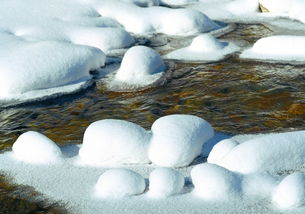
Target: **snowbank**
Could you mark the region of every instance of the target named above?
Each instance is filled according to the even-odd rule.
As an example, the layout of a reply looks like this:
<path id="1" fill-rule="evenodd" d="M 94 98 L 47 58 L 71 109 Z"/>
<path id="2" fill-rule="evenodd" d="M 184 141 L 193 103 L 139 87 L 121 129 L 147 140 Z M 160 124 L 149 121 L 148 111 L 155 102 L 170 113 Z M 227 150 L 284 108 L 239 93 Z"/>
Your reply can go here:
<path id="1" fill-rule="evenodd" d="M 104 16 L 112 18 L 119 22 L 127 31 L 132 32 L 137 34 L 141 34 L 162 33 L 170 35 L 193 35 L 214 30 L 221 28 L 218 24 L 214 22 L 202 13 L 194 10 L 188 9 L 174 9 L 162 7 L 154 7 L 142 8 L 135 5 L 123 2 L 111 1 L 102 1 L 104 2 L 99 4 L 96 2 L 94 3 L 98 5 L 97 8 L 98 12 Z"/>
<path id="2" fill-rule="evenodd" d="M 278 0 L 275 2 L 271 0 L 259 0 L 259 1 L 270 13 L 274 13 L 277 15 L 284 15 L 290 17 L 290 18 L 300 20 L 301 22 L 305 22 L 305 16 L 304 12 L 305 8 L 305 2 L 301 0 Z"/>
<path id="3" fill-rule="evenodd" d="M 238 172 L 248 174 L 246 173 L 269 172 L 274 172 L 290 170 L 294 170 L 301 166 L 305 165 L 305 131 L 296 131 L 294 132 L 283 133 L 275 134 L 270 134 L 260 137 L 255 138 L 247 141 L 236 146 L 226 155 L 220 160 L 217 164 L 226 168 L 230 170 Z"/>
<path id="4" fill-rule="evenodd" d="M 151 129 L 153 134 L 150 145 L 148 154 L 150 159 L 153 163 L 161 166 L 170 167 L 180 167 L 189 165 L 197 156 L 201 154 L 201 150 L 204 143 L 208 140 L 213 137 L 214 131 L 210 124 L 206 121 L 198 117 L 190 115 L 168 115 L 170 116 L 165 116 L 158 119 L 154 122 Z"/>
<path id="5" fill-rule="evenodd" d="M 281 182 L 276 188 L 273 194 L 272 199 L 273 201 L 279 208 L 284 209 L 289 209 L 299 207 L 304 205 L 305 203 L 305 174 L 299 173 L 293 173 L 284 178 Z"/>
<path id="6" fill-rule="evenodd" d="M 141 7 L 148 7 L 155 6 L 159 6 L 159 0 L 120 0 L 120 1 L 128 3 L 131 3 Z"/>
<path id="7" fill-rule="evenodd" d="M 223 59 L 228 55 L 233 53 L 239 50 L 239 48 L 235 45 L 231 43 L 225 42 L 221 42 L 216 39 L 212 36 L 208 34 L 203 34 L 194 38 L 190 46 L 176 50 L 165 55 L 164 58 L 169 59 L 181 60 L 188 61 L 218 61 Z"/>
<path id="8" fill-rule="evenodd" d="M 115 80 L 120 82 L 116 84 L 123 84 L 132 85 L 140 87 L 152 84 L 158 80 L 163 74 L 166 68 L 165 64 L 158 53 L 152 49 L 144 46 L 137 46 L 129 49 L 125 54 L 122 61 L 121 66 L 117 72 L 115 76 Z"/>
<path id="9" fill-rule="evenodd" d="M 184 177 L 182 174 L 175 170 L 170 168 L 157 168 L 150 173 L 149 180 L 149 193 L 148 191 L 149 196 L 156 197 L 167 197 L 176 194 L 181 193 L 182 190 L 185 182 Z"/>
<path id="10" fill-rule="evenodd" d="M 138 125 L 127 121 L 110 119 L 106 119 L 92 123 L 86 130 L 84 135 L 83 144 L 79 152 L 80 159 L 82 164 L 97 165 L 113 164 L 148 163 L 149 161 L 147 153 L 149 142 L 151 136 L 145 129 Z"/>
<path id="11" fill-rule="evenodd" d="M 305 53 L 305 36 L 296 36 L 281 35 L 277 36 L 272 36 L 260 39 L 254 44 L 252 48 L 244 51 L 240 56 L 240 58 L 249 59 L 254 59 L 266 61 L 274 61 L 304 63 Z"/>
<path id="12" fill-rule="evenodd" d="M 131 170 L 125 169 L 110 169 L 112 170 L 108 170 L 100 176 L 95 186 L 95 196 L 98 197 L 105 198 L 103 197 L 117 198 L 135 195 L 143 193 L 146 187 L 144 178 L 139 174 Z"/>
<path id="13" fill-rule="evenodd" d="M 196 195 L 208 200 L 228 200 L 230 197 L 234 198 L 238 197 L 241 192 L 241 183 L 240 179 L 238 175 L 226 169 L 219 166 L 212 164 L 206 163 L 204 164 L 197 165 L 191 170 L 191 175 L 192 181 L 194 185 Z"/>
<path id="14" fill-rule="evenodd" d="M 235 147 L 239 144 L 239 143 L 234 140 L 230 139 L 224 139 L 219 142 L 214 146 L 209 154 L 207 161 L 208 163 L 217 164 Z"/>
<path id="15" fill-rule="evenodd" d="M 14 143 L 12 148 L 14 156 L 15 157 L 19 160 L 30 163 L 37 164 L 46 164 L 53 163 L 59 160 L 62 156 L 60 148 L 51 140 L 47 137 L 37 132 L 31 131 L 29 131 L 19 136 L 15 143 Z"/>

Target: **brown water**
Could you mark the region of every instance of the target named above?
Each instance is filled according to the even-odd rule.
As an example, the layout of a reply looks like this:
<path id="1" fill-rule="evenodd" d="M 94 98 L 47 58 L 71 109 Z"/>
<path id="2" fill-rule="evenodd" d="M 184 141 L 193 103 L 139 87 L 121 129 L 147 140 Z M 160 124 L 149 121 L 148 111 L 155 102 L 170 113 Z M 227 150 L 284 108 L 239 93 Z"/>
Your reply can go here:
<path id="1" fill-rule="evenodd" d="M 0 113 L 0 150 L 10 149 L 16 138 L 25 131 L 32 130 L 41 132 L 60 144 L 81 143 L 84 131 L 89 124 L 94 121 L 107 118 L 123 119 L 134 122 L 149 129 L 154 120 L 162 116 L 176 113 L 191 114 L 199 116 L 210 122 L 217 131 L 233 134 L 283 131 L 304 129 L 305 109 L 305 66 L 242 61 L 236 57 L 232 57 L 221 62 L 206 64 L 195 64 L 175 63 L 172 76 L 165 85 L 133 93 L 120 93 L 107 91 L 102 84 L 79 93 L 38 103 L 34 103 L 12 108 L 2 109 Z M 8 186 L 2 178 L 0 182 L 0 213 L 60 213 L 51 205 L 35 202 L 36 198 L 22 193 L 26 192 L 25 188 Z M 236 30 L 224 36 L 225 39 L 232 39 L 243 40 L 244 44 L 252 45 L 257 39 L 272 33 L 266 28 L 259 25 L 238 25 Z M 12 208 L 9 212 L 1 211 L 6 207 Z M 15 192 L 20 193 L 11 196 Z"/>

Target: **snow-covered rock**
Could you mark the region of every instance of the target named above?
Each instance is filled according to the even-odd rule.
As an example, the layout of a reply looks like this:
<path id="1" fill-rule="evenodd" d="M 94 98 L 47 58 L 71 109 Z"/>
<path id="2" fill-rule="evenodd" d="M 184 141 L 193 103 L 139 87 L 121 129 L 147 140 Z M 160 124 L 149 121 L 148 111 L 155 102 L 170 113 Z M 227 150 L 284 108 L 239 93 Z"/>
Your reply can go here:
<path id="1" fill-rule="evenodd" d="M 19 160 L 30 163 L 37 164 L 44 164 L 53 163 L 57 161 L 61 158 L 62 154 L 60 149 L 54 142 L 44 135 L 37 132 L 31 131 L 29 131 L 19 136 L 15 143 L 14 143 L 12 148 L 14 156 L 15 157 Z"/>
<path id="2" fill-rule="evenodd" d="M 14 98 L 14 97 L 23 93 L 35 90 L 51 88 L 66 85 L 70 85 L 89 80 L 91 77 L 88 71 L 96 69 L 104 65 L 105 59 L 103 52 L 95 48 L 85 46 L 81 46 L 52 41 L 36 42 L 27 42 L 13 35 L 0 33 L 0 72 L 1 76 L 0 81 L 0 98 L 5 99 Z"/>
<path id="3" fill-rule="evenodd" d="M 142 8 L 135 5 L 123 2 L 113 1 L 102 1 L 97 8 L 98 12 L 104 16 L 112 18 L 119 22 L 127 31 L 132 32 L 137 34 L 141 34 L 162 33 L 170 35 L 193 35 L 214 30 L 221 28 L 218 24 L 211 20 L 205 15 L 198 11 L 190 9 L 174 9 L 162 7 L 154 7 Z"/>
<path id="4" fill-rule="evenodd" d="M 175 194 L 179 194 L 182 190 L 185 182 L 184 177 L 182 174 L 175 170 L 170 168 L 157 168 L 150 173 L 149 180 L 149 195 L 153 197 L 165 197 L 170 196 Z"/>
<path id="5" fill-rule="evenodd" d="M 158 119 L 154 122 L 151 129 L 153 134 L 150 145 L 149 150 L 149 157 L 151 161 L 155 164 L 162 166 L 169 167 L 180 167 L 189 165 L 197 156 L 201 154 L 201 150 L 204 143 L 208 140 L 213 137 L 214 131 L 210 124 L 206 121 L 198 117 L 190 115 L 168 115 L 170 116 L 165 116 Z"/>
<path id="6" fill-rule="evenodd" d="M 213 164 L 206 163 L 197 165 L 192 169 L 191 174 L 192 181 L 194 185 L 195 189 L 195 194 L 205 199 L 210 200 L 227 200 L 231 197 L 235 198 L 240 196 L 241 190 L 241 182 L 240 177 L 236 174 L 222 167 Z"/>
<path id="7" fill-rule="evenodd" d="M 143 128 L 136 124 L 127 121 L 111 119 L 106 119 L 97 121 L 89 125 L 84 134 L 83 144 L 79 152 L 81 162 L 86 164 L 93 165 L 116 164 L 141 163 L 148 163 L 149 161 L 147 154 L 147 151 L 151 135 Z"/>
<path id="8" fill-rule="evenodd" d="M 149 85 L 157 81 L 163 74 L 166 68 L 165 64 L 158 53 L 151 48 L 143 46 L 136 46 L 129 49 L 125 54 L 122 61 L 121 66 L 117 72 L 115 76 L 115 80 L 120 82 L 120 84 L 124 83 L 128 85 L 144 86 Z"/>
<path id="9" fill-rule="evenodd" d="M 305 63 L 305 36 L 280 35 L 272 36 L 260 39 L 253 45 L 253 47 L 242 52 L 239 58 L 249 59 L 253 59 L 267 61 L 277 61 L 286 62 Z"/>
<path id="10" fill-rule="evenodd" d="M 226 155 L 219 161 L 218 160 L 218 165 L 222 166 L 230 170 L 242 173 L 246 173 L 269 172 L 273 172 L 297 169 L 299 167 L 305 165 L 305 131 L 294 131 L 296 132 L 291 132 L 275 134 L 270 134 L 260 137 L 255 138 L 242 143 L 235 147 Z"/>
<path id="11" fill-rule="evenodd" d="M 131 170 L 125 169 L 110 169 L 103 173 L 99 178 L 96 184 L 94 189 L 95 191 L 94 195 L 97 197 L 104 198 L 106 197 L 111 198 L 117 198 L 129 196 L 136 195 L 143 193 L 146 187 L 144 178 L 139 174 Z"/>
<path id="12" fill-rule="evenodd" d="M 305 174 L 299 173 L 293 173 L 284 178 L 281 182 L 276 188 L 273 194 L 272 199 L 272 200 L 279 208 L 286 209 L 296 208 L 305 205 Z"/>
<path id="13" fill-rule="evenodd" d="M 212 36 L 208 34 L 202 34 L 194 38 L 190 46 L 173 51 L 165 55 L 164 58 L 171 59 L 189 61 L 218 61 L 223 59 L 228 55 L 233 53 L 239 50 L 237 46 L 232 43 L 224 42 L 219 41 Z"/>
<path id="14" fill-rule="evenodd" d="M 225 155 L 229 153 L 233 148 L 239 144 L 239 143 L 234 140 L 230 139 L 224 139 L 216 144 L 212 149 L 207 159 L 207 161 L 208 163 L 217 164 L 221 159 L 225 157 Z"/>

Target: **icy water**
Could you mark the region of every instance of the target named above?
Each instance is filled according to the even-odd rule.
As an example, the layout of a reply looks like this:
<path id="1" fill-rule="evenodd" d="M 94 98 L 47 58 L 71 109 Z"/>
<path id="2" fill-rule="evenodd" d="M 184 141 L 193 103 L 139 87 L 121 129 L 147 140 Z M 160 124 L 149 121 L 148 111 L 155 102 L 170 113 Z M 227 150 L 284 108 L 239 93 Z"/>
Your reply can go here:
<path id="1" fill-rule="evenodd" d="M 192 114 L 203 118 L 210 122 L 216 130 L 231 134 L 286 131 L 304 129 L 305 109 L 305 67 L 300 65 L 278 64 L 243 61 L 234 56 L 221 62 L 206 64 L 194 63 L 190 64 L 180 63 L 174 63 L 172 76 L 164 85 L 133 93 L 120 93 L 107 91 L 103 84 L 99 83 L 85 91 L 72 95 L 46 101 L 27 104 L 21 106 L 1 109 L 0 116 L 0 150 L 10 149 L 16 138 L 22 133 L 29 130 L 35 130 L 43 133 L 59 144 L 81 143 L 84 131 L 91 122 L 102 119 L 109 118 L 124 119 L 138 124 L 149 129 L 153 121 L 162 116 L 177 113 Z M 0 177 L 0 213 L 65 213 L 56 205 L 48 204 L 41 200 L 39 194 L 30 188 L 9 186 L 4 181 L 5 177 Z M 270 30 L 260 25 L 238 25 L 236 30 L 221 38 L 239 40 L 246 45 L 252 45 L 257 39 L 273 34 Z"/>

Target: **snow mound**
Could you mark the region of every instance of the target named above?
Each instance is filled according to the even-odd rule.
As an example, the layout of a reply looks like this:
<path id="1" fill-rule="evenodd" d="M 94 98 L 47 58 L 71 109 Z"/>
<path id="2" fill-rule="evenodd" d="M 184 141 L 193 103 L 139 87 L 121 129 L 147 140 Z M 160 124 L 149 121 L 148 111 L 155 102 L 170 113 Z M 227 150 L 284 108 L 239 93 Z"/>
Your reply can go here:
<path id="1" fill-rule="evenodd" d="M 14 143 L 12 148 L 14 156 L 15 157 L 19 160 L 30 163 L 35 164 L 45 164 L 52 163 L 58 161 L 62 154 L 60 149 L 54 142 L 44 135 L 37 132 L 31 131 L 29 131 L 19 136 L 15 143 Z"/>
<path id="2" fill-rule="evenodd" d="M 238 197 L 241 191 L 241 183 L 240 179 L 238 175 L 226 169 L 216 165 L 207 163 L 197 165 L 193 168 L 191 172 L 191 176 L 194 186 L 194 190 L 197 195 L 207 200 L 227 200 L 231 197 Z"/>
<path id="3" fill-rule="evenodd" d="M 144 46 L 136 46 L 129 49 L 125 54 L 122 61 L 121 66 L 117 72 L 115 76 L 115 81 L 117 81 L 131 85 L 142 86 L 149 85 L 157 81 L 162 76 L 164 71 L 165 71 L 166 67 L 163 61 L 158 53 L 152 49 Z"/>
<path id="4" fill-rule="evenodd" d="M 110 119 L 104 119 L 93 123 L 87 128 L 84 134 L 83 144 L 79 152 L 80 159 L 81 163 L 92 165 L 117 164 L 142 163 L 148 163 L 149 161 L 147 153 L 149 142 L 151 136 L 145 129 L 138 125 L 127 121 Z"/>
<path id="5" fill-rule="evenodd" d="M 150 159 L 153 163 L 161 166 L 170 167 L 180 167 L 189 165 L 197 156 L 201 154 L 201 150 L 204 143 L 214 136 L 214 131 L 210 124 L 206 121 L 198 117 L 190 115 L 168 115 L 170 116 L 165 116 L 158 119 L 154 122 L 151 129 L 153 134 L 150 145 L 148 154 Z"/>
<path id="6" fill-rule="evenodd" d="M 225 157 L 225 155 L 229 153 L 233 148 L 239 144 L 239 143 L 234 140 L 230 139 L 224 139 L 217 143 L 212 149 L 208 157 L 207 162 L 210 163 L 214 164 L 218 164 L 218 163 L 221 159 Z"/>
<path id="7" fill-rule="evenodd" d="M 304 205 L 305 203 L 305 174 L 298 173 L 294 173 L 290 175 L 289 175 L 283 179 L 279 185 L 276 188 L 273 194 L 272 199 L 273 201 L 279 208 L 286 209 L 296 208 Z"/>
<path id="8" fill-rule="evenodd" d="M 279 35 L 277 36 L 272 36 L 260 39 L 253 45 L 253 47 L 242 52 L 239 58 L 250 59 L 254 59 L 266 61 L 277 61 L 292 62 L 301 63 L 299 62 L 305 63 L 305 36 L 297 36 Z"/>
<path id="9" fill-rule="evenodd" d="M 148 7 L 155 6 L 159 6 L 159 0 L 120 0 L 120 1 L 128 3 L 131 3 L 141 7 Z"/>
<path id="10" fill-rule="evenodd" d="M 182 174 L 175 170 L 170 168 L 157 168 L 150 173 L 149 180 L 149 195 L 153 197 L 165 197 L 170 196 L 175 194 L 179 194 L 182 190 L 185 182 L 184 177 Z"/>
<path id="11" fill-rule="evenodd" d="M 194 38 L 190 46 L 176 50 L 165 55 L 164 58 L 171 59 L 189 61 L 218 61 L 223 59 L 228 55 L 233 53 L 239 50 L 239 48 L 235 45 L 231 43 L 225 42 L 221 42 L 216 39 L 212 36 L 208 34 L 202 34 Z"/>
<path id="12" fill-rule="evenodd" d="M 193 3 L 198 2 L 198 0 L 159 0 L 160 4 L 160 5 L 169 6 L 181 6 Z"/>
<path id="13" fill-rule="evenodd" d="M 143 193 L 146 187 L 144 178 L 139 174 L 131 170 L 125 169 L 112 169 L 108 170 L 100 176 L 95 186 L 95 196 L 101 198 L 106 198 L 104 197 L 113 198 L 117 198 L 129 196 L 136 195 Z"/>
<path id="14" fill-rule="evenodd" d="M 142 8 L 135 5 L 123 2 L 113 1 L 103 1 L 103 3 L 100 3 L 97 8 L 98 12 L 104 16 L 112 18 L 119 22 L 127 31 L 138 34 L 143 34 L 162 33 L 170 35 L 193 35 L 214 30 L 221 28 L 218 24 L 214 22 L 202 13 L 198 11 L 190 9 L 174 9 L 162 7 L 154 7 Z"/>
<path id="15" fill-rule="evenodd" d="M 218 162 L 218 165 L 222 166 L 230 170 L 238 172 L 248 174 L 246 173 L 269 172 L 275 172 L 289 170 L 294 170 L 298 167 L 305 165 L 305 131 L 296 131 L 294 132 L 283 133 L 275 134 L 270 134 L 252 139 L 240 144 L 234 148 Z"/>
<path id="16" fill-rule="evenodd" d="M 0 99 L 12 99 L 21 94 L 35 90 L 52 88 L 67 85 L 72 85 L 92 79 L 88 71 L 96 69 L 104 65 L 105 60 L 105 56 L 103 52 L 93 47 L 81 46 L 59 42 L 52 41 L 34 42 L 29 42 L 22 40 L 15 36 L 7 34 L 0 34 L 0 73 L 1 77 L 0 82 Z"/>

